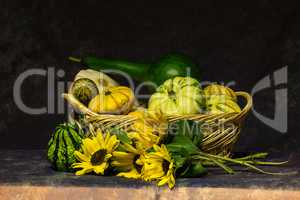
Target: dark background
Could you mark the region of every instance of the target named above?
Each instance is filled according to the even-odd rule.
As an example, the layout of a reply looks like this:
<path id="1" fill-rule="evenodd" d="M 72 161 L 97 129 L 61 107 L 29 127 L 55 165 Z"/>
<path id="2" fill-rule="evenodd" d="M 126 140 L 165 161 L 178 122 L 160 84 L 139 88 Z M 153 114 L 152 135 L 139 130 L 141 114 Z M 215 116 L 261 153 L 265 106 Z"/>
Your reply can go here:
<path id="1" fill-rule="evenodd" d="M 171 52 L 177 52 L 189 55 L 197 62 L 202 71 L 203 80 L 218 81 L 236 81 L 235 89 L 250 92 L 253 86 L 265 76 L 284 66 L 289 64 L 289 106 L 288 133 L 283 134 L 276 131 L 261 122 L 250 112 L 235 151 L 249 152 L 254 151 L 291 152 L 300 150 L 299 143 L 300 136 L 299 129 L 299 111 L 296 107 L 300 95 L 298 78 L 300 74 L 298 68 L 300 61 L 300 13 L 297 1 L 273 1 L 269 0 L 253 1 L 196 1 L 199 3 L 161 3 L 156 4 L 119 2 L 89 0 L 77 2 L 52 0 L 46 1 L 33 1 L 1 0 L 0 5 L 0 64 L 1 82 L 0 97 L 0 149 L 28 149 L 45 148 L 50 134 L 56 125 L 67 118 L 63 115 L 46 115 L 32 116 L 21 112 L 14 103 L 13 96 L 13 84 L 19 74 L 30 68 L 45 68 L 53 66 L 66 71 L 66 76 L 62 78 L 57 77 L 57 81 L 69 81 L 80 68 L 66 59 L 70 55 L 77 56 L 92 55 L 123 58 L 134 60 L 151 62 L 164 54 Z M 24 83 L 22 94 L 25 103 L 33 107 L 45 106 L 47 101 L 47 78 L 35 76 L 29 79 Z M 261 113 L 272 118 L 274 112 L 274 88 L 270 88 L 254 96 L 254 107 Z"/>

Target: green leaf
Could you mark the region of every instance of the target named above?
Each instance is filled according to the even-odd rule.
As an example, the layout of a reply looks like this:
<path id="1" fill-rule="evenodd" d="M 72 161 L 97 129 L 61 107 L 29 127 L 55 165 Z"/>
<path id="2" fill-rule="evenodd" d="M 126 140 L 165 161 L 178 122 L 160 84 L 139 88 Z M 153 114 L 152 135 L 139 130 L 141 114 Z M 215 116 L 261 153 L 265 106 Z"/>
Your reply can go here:
<path id="1" fill-rule="evenodd" d="M 169 125 L 169 134 L 182 135 L 187 137 L 197 146 L 201 144 L 203 138 L 203 134 L 201 128 L 201 124 L 202 123 L 191 120 L 179 120 Z M 175 134 L 174 132 L 175 129 Z"/>
<path id="2" fill-rule="evenodd" d="M 179 145 L 185 149 L 188 153 L 189 155 L 198 153 L 199 149 L 192 141 L 189 137 L 182 135 L 178 135 L 174 137 L 172 142 L 171 144 L 175 145 L 173 144 Z"/>
<path id="3" fill-rule="evenodd" d="M 204 167 L 203 166 L 199 161 L 198 163 L 194 163 L 189 166 L 188 170 L 181 174 L 181 176 L 186 177 L 198 177 L 203 175 L 207 173 L 207 169 Z"/>
<path id="4" fill-rule="evenodd" d="M 126 152 L 128 150 L 125 148 L 121 145 L 120 144 L 117 148 L 117 152 L 118 151 Z"/>
<path id="5" fill-rule="evenodd" d="M 172 157 L 175 163 L 176 170 L 175 168 L 176 177 L 177 176 L 181 176 L 181 174 L 186 172 L 189 168 L 190 164 L 190 157 L 182 155 L 176 154 L 172 154 Z"/>
<path id="6" fill-rule="evenodd" d="M 112 128 L 111 130 L 110 128 L 110 133 L 111 133 L 117 136 L 117 137 L 122 143 L 127 144 L 125 143 L 129 144 L 132 144 L 132 142 L 130 138 L 128 136 L 126 132 L 116 128 Z"/>
<path id="7" fill-rule="evenodd" d="M 195 154 L 197 154 L 199 151 L 198 147 L 194 145 L 194 144 L 187 136 L 181 135 L 176 135 L 173 139 L 171 143 L 167 144 L 166 146 L 171 153 L 186 156 L 184 157 L 189 156 Z"/>
<path id="8" fill-rule="evenodd" d="M 178 154 L 179 155 L 187 155 L 189 154 L 185 147 L 184 147 L 180 144 L 173 143 L 166 145 L 166 146 L 169 152 Z"/>
<path id="9" fill-rule="evenodd" d="M 172 155 L 172 157 L 175 163 L 176 169 L 183 167 L 183 166 L 186 162 L 188 158 L 186 157 L 184 157 L 180 155 Z"/>

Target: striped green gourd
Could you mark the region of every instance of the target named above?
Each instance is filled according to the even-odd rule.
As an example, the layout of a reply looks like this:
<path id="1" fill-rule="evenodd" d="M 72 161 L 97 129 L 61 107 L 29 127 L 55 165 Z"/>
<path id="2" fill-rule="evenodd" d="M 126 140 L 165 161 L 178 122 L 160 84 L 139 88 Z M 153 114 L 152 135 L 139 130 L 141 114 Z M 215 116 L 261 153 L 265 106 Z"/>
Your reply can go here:
<path id="1" fill-rule="evenodd" d="M 64 123 L 57 126 L 48 143 L 48 151 L 47 156 L 54 169 L 60 171 L 72 171 L 71 165 L 76 162 L 76 160 L 74 156 L 74 151 L 80 149 L 83 133 L 82 135 L 82 130 L 78 127 L 72 124 L 68 123 Z"/>

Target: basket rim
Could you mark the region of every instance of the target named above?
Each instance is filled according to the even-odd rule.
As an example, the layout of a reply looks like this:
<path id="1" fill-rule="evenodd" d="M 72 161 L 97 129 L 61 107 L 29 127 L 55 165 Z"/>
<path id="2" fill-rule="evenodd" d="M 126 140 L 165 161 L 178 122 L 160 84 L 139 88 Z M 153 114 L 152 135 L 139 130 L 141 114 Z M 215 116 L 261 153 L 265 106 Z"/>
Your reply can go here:
<path id="1" fill-rule="evenodd" d="M 167 116 L 168 121 L 174 121 L 182 119 L 188 119 L 195 120 L 199 119 L 203 120 L 208 119 L 206 120 L 213 119 L 226 118 L 226 121 L 232 120 L 237 122 L 241 122 L 250 110 L 252 108 L 253 102 L 252 97 L 249 93 L 242 91 L 238 91 L 234 93 L 238 96 L 236 97 L 241 97 L 245 99 L 246 100 L 246 104 L 245 105 L 240 112 L 225 113 L 219 114 L 205 114 L 201 113 L 184 115 L 171 115 Z M 113 120 L 116 119 L 120 119 L 120 117 L 123 119 L 133 120 L 138 119 L 134 116 L 121 114 L 102 114 L 96 113 L 92 111 L 76 99 L 72 94 L 68 93 L 61 94 L 75 110 L 80 112 L 81 113 L 86 115 L 91 118 L 95 118 L 93 117 L 104 119 L 109 119 Z"/>

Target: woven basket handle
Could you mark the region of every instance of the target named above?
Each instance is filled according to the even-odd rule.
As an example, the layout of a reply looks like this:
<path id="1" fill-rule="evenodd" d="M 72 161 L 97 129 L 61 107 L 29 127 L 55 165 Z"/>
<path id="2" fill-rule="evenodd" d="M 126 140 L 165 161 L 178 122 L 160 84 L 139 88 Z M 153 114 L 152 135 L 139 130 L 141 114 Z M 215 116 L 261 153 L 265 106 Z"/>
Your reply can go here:
<path id="1" fill-rule="evenodd" d="M 242 97 L 246 100 L 246 104 L 242 110 L 235 116 L 235 121 L 240 122 L 241 122 L 250 110 L 252 108 L 253 102 L 252 97 L 249 93 L 241 91 L 236 92 L 234 93 L 238 96 L 236 97 Z"/>

